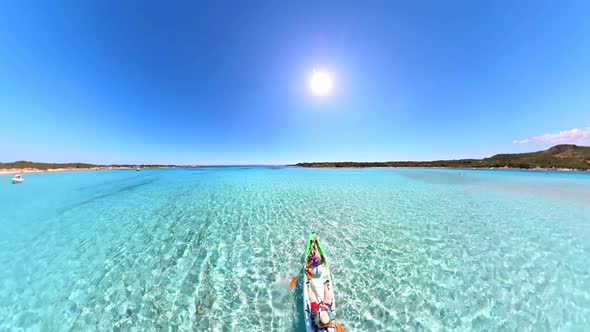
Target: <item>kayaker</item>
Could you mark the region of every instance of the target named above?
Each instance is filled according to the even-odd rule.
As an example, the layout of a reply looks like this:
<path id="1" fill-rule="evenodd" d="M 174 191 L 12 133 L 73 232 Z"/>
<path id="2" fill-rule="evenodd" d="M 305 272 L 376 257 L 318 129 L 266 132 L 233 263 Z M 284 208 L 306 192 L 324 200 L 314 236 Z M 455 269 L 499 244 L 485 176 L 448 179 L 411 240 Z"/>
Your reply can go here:
<path id="1" fill-rule="evenodd" d="M 310 256 L 308 258 L 308 268 L 306 269 L 306 273 L 310 278 L 312 274 L 321 274 L 323 270 L 322 266 L 323 260 L 322 262 L 322 258 L 317 249 L 315 242 L 312 245 L 310 252 Z"/>
<path id="2" fill-rule="evenodd" d="M 317 246 L 315 242 L 312 245 L 310 252 L 310 256 L 309 258 L 311 265 L 316 266 L 322 263 L 322 261 L 321 254 L 320 256 L 318 249 L 317 251 Z"/>
<path id="3" fill-rule="evenodd" d="M 324 300 L 318 303 L 318 300 L 314 290 L 309 282 L 307 283 L 309 298 L 310 298 L 311 314 L 314 324 L 319 328 L 318 332 L 329 331 L 328 329 L 336 326 L 334 314 L 332 313 L 331 308 L 330 284 L 328 280 L 324 285 Z"/>

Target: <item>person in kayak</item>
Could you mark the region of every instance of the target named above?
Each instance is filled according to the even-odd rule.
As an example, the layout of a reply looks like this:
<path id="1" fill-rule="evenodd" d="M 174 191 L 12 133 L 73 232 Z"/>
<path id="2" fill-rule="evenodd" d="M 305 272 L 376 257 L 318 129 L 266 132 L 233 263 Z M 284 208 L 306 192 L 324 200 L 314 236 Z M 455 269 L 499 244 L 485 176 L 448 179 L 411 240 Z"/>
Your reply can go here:
<path id="1" fill-rule="evenodd" d="M 315 241 L 312 245 L 308 259 L 308 266 L 306 270 L 307 275 L 310 279 L 312 274 L 321 274 L 323 271 L 322 265 L 323 261 L 321 255 L 320 255 L 318 250 L 317 249 Z"/>
<path id="2" fill-rule="evenodd" d="M 311 283 L 307 283 L 309 298 L 310 298 L 311 314 L 314 323 L 318 328 L 323 329 L 327 329 L 336 326 L 335 319 L 334 315 L 331 310 L 331 301 L 330 282 L 326 281 L 324 284 L 324 300 L 318 303 L 317 297 Z M 318 330 L 323 331 L 325 330 Z"/>

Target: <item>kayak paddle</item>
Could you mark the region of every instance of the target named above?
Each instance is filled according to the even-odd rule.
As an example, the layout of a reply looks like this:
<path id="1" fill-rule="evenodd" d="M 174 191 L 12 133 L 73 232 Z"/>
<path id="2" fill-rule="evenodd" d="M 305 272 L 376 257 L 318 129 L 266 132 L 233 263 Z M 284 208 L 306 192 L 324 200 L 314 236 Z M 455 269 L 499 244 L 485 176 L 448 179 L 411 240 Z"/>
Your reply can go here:
<path id="1" fill-rule="evenodd" d="M 296 282 L 301 271 L 305 266 L 305 260 L 304 263 L 302 267 L 300 269 L 297 274 L 291 281 L 289 285 L 289 289 L 292 289 Z M 316 235 L 312 241 L 312 244 L 316 241 L 319 235 L 319 234 L 320 233 L 316 234 Z"/>
<path id="2" fill-rule="evenodd" d="M 344 329 L 339 323 L 335 322 L 335 326 L 336 332 L 347 332 Z"/>

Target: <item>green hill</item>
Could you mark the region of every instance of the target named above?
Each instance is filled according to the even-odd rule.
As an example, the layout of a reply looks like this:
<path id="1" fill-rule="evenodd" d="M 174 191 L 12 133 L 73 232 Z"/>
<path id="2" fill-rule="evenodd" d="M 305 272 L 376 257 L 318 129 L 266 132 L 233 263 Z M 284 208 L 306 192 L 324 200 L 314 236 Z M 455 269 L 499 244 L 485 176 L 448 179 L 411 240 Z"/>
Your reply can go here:
<path id="1" fill-rule="evenodd" d="M 26 161 L 14 161 L 16 162 L 4 163 L 0 163 L 0 169 L 27 169 L 27 168 L 40 170 L 44 170 L 66 168 L 80 169 L 99 168 L 106 168 L 110 167 L 117 168 L 133 168 L 138 166 L 142 168 L 153 168 L 182 167 L 175 165 L 136 165 L 124 164 L 102 165 L 93 164 L 85 163 L 46 163 Z"/>
<path id="2" fill-rule="evenodd" d="M 17 161 L 9 163 L 0 163 L 0 169 L 22 169 L 29 168 L 42 170 L 64 168 L 87 168 L 98 167 L 101 165 L 96 165 L 84 163 L 42 163 L 27 161 Z"/>
<path id="3" fill-rule="evenodd" d="M 308 167 L 412 167 L 445 167 L 468 168 L 482 168 L 497 167 L 522 168 L 526 169 L 537 168 L 562 168 L 584 170 L 590 170 L 590 147 L 586 147 L 574 145 L 564 144 L 555 146 L 543 151 L 515 154 L 499 154 L 488 158 L 478 159 L 444 160 L 420 162 L 412 161 L 367 162 L 323 162 L 301 163 L 296 164 L 295 166 Z"/>
<path id="4" fill-rule="evenodd" d="M 538 167 L 545 168 L 560 168 L 583 169 L 590 169 L 590 147 L 583 147 L 575 145 L 557 145 L 546 150 L 536 152 L 517 154 L 500 154 L 481 160 L 485 167 L 503 167 L 532 168 Z"/>

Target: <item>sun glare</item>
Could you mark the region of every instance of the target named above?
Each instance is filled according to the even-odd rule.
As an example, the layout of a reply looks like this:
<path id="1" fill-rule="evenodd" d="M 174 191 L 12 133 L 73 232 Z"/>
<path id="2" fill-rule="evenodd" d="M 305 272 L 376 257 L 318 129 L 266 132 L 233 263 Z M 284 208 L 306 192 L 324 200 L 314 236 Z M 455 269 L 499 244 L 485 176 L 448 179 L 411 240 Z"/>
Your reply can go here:
<path id="1" fill-rule="evenodd" d="M 311 78 L 310 85 L 312 92 L 316 95 L 324 96 L 329 94 L 332 90 L 333 86 L 333 82 L 332 78 L 328 72 L 320 71 L 314 71 L 314 72 Z"/>

